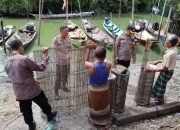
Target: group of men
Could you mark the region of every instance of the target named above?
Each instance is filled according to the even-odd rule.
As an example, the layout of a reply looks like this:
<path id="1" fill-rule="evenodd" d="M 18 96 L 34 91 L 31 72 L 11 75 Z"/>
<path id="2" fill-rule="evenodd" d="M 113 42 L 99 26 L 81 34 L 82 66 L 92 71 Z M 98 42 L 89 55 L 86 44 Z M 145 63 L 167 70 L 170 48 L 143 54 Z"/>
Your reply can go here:
<path id="1" fill-rule="evenodd" d="M 25 123 L 29 126 L 29 130 L 35 130 L 36 126 L 35 122 L 33 118 L 32 109 L 32 101 L 36 103 L 42 110 L 47 116 L 48 121 L 50 121 L 56 116 L 57 112 L 55 111 L 53 112 L 43 91 L 40 87 L 38 82 L 34 79 L 33 75 L 33 71 L 43 71 L 45 70 L 49 60 L 47 48 L 43 48 L 42 53 L 42 62 L 39 64 L 34 61 L 28 57 L 24 55 L 24 49 L 21 41 L 17 39 L 9 43 L 12 51 L 11 56 L 7 60 L 5 66 L 5 70 L 7 74 L 12 81 L 12 84 L 16 99 L 19 103 L 20 110 L 24 117 Z M 106 60 L 106 49 L 103 47 L 98 47 L 92 42 L 88 42 L 86 46 L 85 67 L 86 67 L 89 78 L 88 98 L 89 104 L 90 119 L 94 124 L 105 125 L 109 124 L 110 107 L 109 98 L 109 92 L 108 79 L 111 68 L 111 63 Z M 59 98 L 59 92 L 58 92 L 60 88 L 66 92 L 70 92 L 67 85 L 69 70 L 70 72 L 70 62 L 71 56 L 72 42 L 68 34 L 68 26 L 61 26 L 59 35 L 53 39 L 53 45 L 57 57 L 56 74 L 56 79 L 54 88 L 55 98 L 57 101 Z M 145 69 L 144 72 L 160 72 L 152 91 L 152 96 L 158 104 L 164 103 L 164 95 L 167 83 L 173 75 L 173 71 L 175 67 L 176 63 L 176 59 L 177 51 L 175 46 L 178 41 L 178 37 L 174 35 L 166 39 L 165 45 L 167 49 L 162 61 L 153 62 L 156 64 L 162 62 L 162 68 L 158 69 Z M 115 46 L 116 60 L 116 64 L 122 65 L 128 68 L 130 64 L 132 58 L 134 63 L 136 59 L 135 47 L 132 43 L 132 39 L 131 36 L 134 29 L 132 25 L 129 25 L 124 33 L 120 36 L 116 38 Z M 90 62 L 89 59 L 90 51 L 92 48 L 94 51 L 95 62 Z"/>

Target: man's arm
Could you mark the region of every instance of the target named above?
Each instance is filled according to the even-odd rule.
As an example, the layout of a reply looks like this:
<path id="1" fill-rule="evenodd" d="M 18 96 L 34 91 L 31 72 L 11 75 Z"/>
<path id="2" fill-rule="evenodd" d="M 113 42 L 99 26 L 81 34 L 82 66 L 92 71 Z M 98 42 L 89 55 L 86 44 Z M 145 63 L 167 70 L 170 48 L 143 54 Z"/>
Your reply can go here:
<path id="1" fill-rule="evenodd" d="M 144 71 L 147 72 L 164 72 L 168 71 L 168 68 L 167 67 L 164 67 L 155 69 L 151 68 L 145 68 Z"/>
<path id="2" fill-rule="evenodd" d="M 132 51 L 132 55 L 133 63 L 136 63 L 136 47 L 134 46 L 131 47 Z"/>
<path id="3" fill-rule="evenodd" d="M 117 37 L 115 43 L 115 49 L 114 47 L 115 51 L 114 49 L 115 53 L 114 51 L 115 58 L 117 58 L 118 52 L 118 46 L 120 41 L 119 37 Z"/>
<path id="4" fill-rule="evenodd" d="M 163 60 L 156 60 L 158 61 L 154 61 L 153 64 L 156 65 L 163 62 L 161 61 Z"/>
<path id="5" fill-rule="evenodd" d="M 85 62 L 85 66 L 87 70 L 89 76 L 90 75 L 94 73 L 94 68 L 93 63 L 89 62 L 90 58 L 90 52 L 91 48 L 95 49 L 96 47 L 96 45 L 94 44 L 88 44 L 86 45 L 86 49 Z"/>
<path id="6" fill-rule="evenodd" d="M 41 63 L 38 63 L 32 60 L 31 58 L 27 57 L 25 61 L 25 66 L 31 70 L 32 71 L 43 71 L 47 68 L 46 67 L 48 64 L 49 59 L 48 54 L 48 49 L 47 48 L 43 48 L 42 51 L 43 55 L 42 53 L 42 59 Z"/>

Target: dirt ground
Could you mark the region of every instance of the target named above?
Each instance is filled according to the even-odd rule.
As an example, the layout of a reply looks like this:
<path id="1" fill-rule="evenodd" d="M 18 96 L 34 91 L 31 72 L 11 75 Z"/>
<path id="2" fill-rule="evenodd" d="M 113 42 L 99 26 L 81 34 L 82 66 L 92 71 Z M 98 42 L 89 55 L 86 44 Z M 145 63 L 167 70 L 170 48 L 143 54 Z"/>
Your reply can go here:
<path id="1" fill-rule="evenodd" d="M 27 130 L 28 128 L 26 124 L 24 122 L 23 117 L 19 110 L 18 104 L 19 103 L 15 101 L 15 97 L 12 89 L 11 84 L 5 73 L 4 71 L 0 72 L 0 107 L 0 130 Z M 153 119 L 145 120 L 118 127 L 114 125 L 108 130 L 180 130 L 180 110 L 179 112 L 168 115 L 162 117 L 158 117 Z M 83 110 L 80 110 L 75 113 L 68 113 L 61 115 L 60 116 L 60 122 L 61 123 L 57 124 L 58 130 L 100 130 L 103 128 L 96 128 L 92 126 L 89 124 L 87 119 L 88 113 L 88 108 L 84 108 Z M 172 98 L 173 99 L 177 101 L 179 101 L 180 97 L 180 81 L 178 77 L 180 77 L 180 60 L 177 60 L 177 65 L 175 69 L 175 72 L 172 79 L 169 81 L 166 93 L 166 97 Z M 136 65 L 131 65 L 130 70 L 130 77 L 127 95 L 128 99 L 128 95 L 132 94 L 131 92 L 132 88 L 136 87 L 138 79 L 141 64 L 134 64 Z M 43 130 L 45 129 L 46 121 L 41 118 L 40 110 L 34 103 L 33 106 L 33 110 L 34 118 L 37 124 L 37 130 Z M 157 73 L 156 76 L 157 78 Z"/>

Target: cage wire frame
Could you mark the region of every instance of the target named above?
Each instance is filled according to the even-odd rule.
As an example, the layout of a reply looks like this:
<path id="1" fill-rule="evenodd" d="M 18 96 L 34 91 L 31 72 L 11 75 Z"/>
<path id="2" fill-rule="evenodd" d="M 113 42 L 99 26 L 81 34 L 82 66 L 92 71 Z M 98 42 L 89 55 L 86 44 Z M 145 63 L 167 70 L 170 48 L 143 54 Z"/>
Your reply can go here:
<path id="1" fill-rule="evenodd" d="M 67 82 L 67 87 L 70 91 L 71 92 L 66 92 L 64 91 L 60 88 L 58 92 L 60 97 L 59 100 L 55 100 L 55 94 L 54 89 L 57 72 L 56 74 L 56 66 L 58 63 L 56 52 L 59 51 L 59 50 L 53 48 L 49 48 L 48 53 L 49 57 L 50 57 L 48 66 L 44 72 L 36 72 L 35 75 L 36 79 L 40 82 L 40 86 L 43 91 L 44 91 L 53 110 L 55 110 L 59 113 L 71 113 L 77 110 L 79 110 L 85 107 L 88 107 L 88 81 L 88 77 L 84 63 L 85 63 L 85 57 L 86 49 L 85 47 L 82 47 L 78 48 L 74 48 L 70 50 L 68 50 L 71 54 L 70 67 L 70 72 L 62 75 L 68 75 Z M 41 61 L 42 51 L 40 50 L 34 50 L 33 53 L 35 61 L 39 62 Z M 92 61 L 94 56 L 94 53 L 91 49 L 90 58 L 91 56 L 90 61 Z M 60 56 L 60 60 L 64 58 L 63 55 L 61 58 Z M 67 50 L 61 50 L 62 51 L 67 52 Z M 64 69 L 62 68 L 61 68 L 59 69 Z"/>
<path id="2" fill-rule="evenodd" d="M 144 53 L 141 69 L 140 74 L 138 81 L 137 92 L 136 90 L 135 99 L 137 105 L 144 106 L 149 105 L 150 101 L 151 92 L 153 85 L 155 76 L 155 72 L 151 72 L 149 73 L 145 72 L 144 69 L 146 67 L 148 60 L 148 58 L 150 50 L 150 45 L 152 41 L 147 40 L 145 48 Z"/>

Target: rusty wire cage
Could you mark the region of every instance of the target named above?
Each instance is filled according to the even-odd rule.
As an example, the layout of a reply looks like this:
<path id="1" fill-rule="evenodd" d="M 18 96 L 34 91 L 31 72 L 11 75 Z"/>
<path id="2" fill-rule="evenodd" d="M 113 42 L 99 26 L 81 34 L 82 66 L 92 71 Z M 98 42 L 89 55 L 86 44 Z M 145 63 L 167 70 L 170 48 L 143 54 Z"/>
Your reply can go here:
<path id="1" fill-rule="evenodd" d="M 155 76 L 155 72 L 152 72 L 148 73 L 144 71 L 144 68 L 147 66 L 148 58 L 150 50 L 150 45 L 151 41 L 147 40 L 146 46 L 145 47 L 143 59 L 142 63 L 141 70 L 138 82 L 137 91 L 136 90 L 135 100 L 137 105 L 144 106 L 149 105 L 150 101 L 151 91 L 152 89 Z"/>
<path id="2" fill-rule="evenodd" d="M 144 72 L 144 67 L 142 67 L 141 70 L 140 77 L 138 83 L 138 88 L 136 92 L 136 95 L 135 100 L 137 105 L 144 106 L 149 105 L 150 101 L 151 90 L 152 90 L 153 85 L 155 76 L 155 72 L 148 73 Z"/>
<path id="3" fill-rule="evenodd" d="M 61 73 L 61 75 L 57 73 L 57 64 L 59 64 L 59 62 L 57 59 L 57 51 L 59 51 L 53 48 L 49 48 L 49 58 L 50 56 L 49 64 L 44 72 L 37 72 L 35 77 L 40 81 L 40 85 L 42 89 L 45 93 L 49 101 L 49 102 L 53 109 L 58 111 L 58 113 L 63 113 L 68 112 L 70 113 L 74 111 L 88 106 L 87 96 L 88 90 L 88 83 L 87 74 L 84 63 L 85 59 L 85 55 L 86 51 L 85 47 L 80 47 L 82 48 L 74 49 L 70 50 L 71 56 L 69 63 L 70 66 L 69 71 L 64 71 L 67 72 L 62 75 Z M 58 90 L 59 96 L 59 100 L 55 99 L 55 85 L 56 79 L 58 75 L 60 75 L 62 79 L 63 77 L 67 77 L 67 81 L 66 86 L 69 91 L 65 91 L 60 87 Z M 34 54 L 34 58 L 37 62 L 41 60 L 41 56 L 42 54 L 40 50 L 37 50 L 33 52 Z M 58 69 L 62 70 L 58 73 L 64 72 L 63 71 L 68 68 L 63 67 Z M 61 55 L 60 60 L 62 60 L 66 57 L 62 56 Z M 91 59 L 92 61 L 93 54 L 92 52 L 91 55 Z M 64 50 L 62 51 L 67 51 L 65 50 Z"/>
<path id="4" fill-rule="evenodd" d="M 129 80 L 130 73 L 128 69 L 127 72 L 125 74 L 119 73 L 118 73 L 117 69 L 113 68 L 112 69 L 112 73 L 116 75 L 117 79 L 115 80 L 117 80 L 114 87 L 113 86 L 112 95 L 113 95 L 112 100 L 112 112 L 116 113 L 120 113 L 124 112 L 126 98 L 126 94 Z"/>

